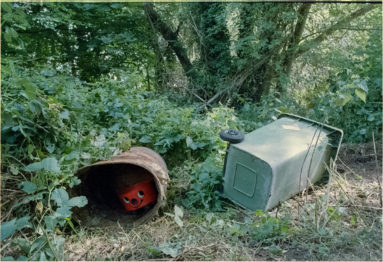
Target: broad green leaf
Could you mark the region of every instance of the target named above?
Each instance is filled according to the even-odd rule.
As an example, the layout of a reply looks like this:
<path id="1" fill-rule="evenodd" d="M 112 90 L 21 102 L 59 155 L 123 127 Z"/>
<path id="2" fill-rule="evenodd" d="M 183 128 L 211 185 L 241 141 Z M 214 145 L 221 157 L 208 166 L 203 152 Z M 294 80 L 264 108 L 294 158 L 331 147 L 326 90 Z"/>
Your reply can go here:
<path id="1" fill-rule="evenodd" d="M 58 260 L 62 260 L 64 259 L 63 254 L 64 256 L 64 250 L 65 238 L 57 236 L 55 236 L 52 241 L 51 244 L 52 246 L 55 250 L 55 252 L 58 257 L 55 258 Z"/>
<path id="2" fill-rule="evenodd" d="M 363 81 L 359 81 L 357 84 L 357 87 L 362 90 L 366 93 L 368 92 L 368 90 L 367 81 L 365 80 L 361 80 Z"/>
<path id="3" fill-rule="evenodd" d="M 40 102 L 38 100 L 34 99 L 31 102 L 30 100 L 29 107 L 32 113 L 36 114 L 40 114 L 42 111 L 42 106 Z"/>
<path id="4" fill-rule="evenodd" d="M 366 92 L 362 89 L 355 89 L 355 93 L 365 104 L 366 102 Z"/>
<path id="5" fill-rule="evenodd" d="M 32 182 L 28 181 L 24 181 L 19 184 L 19 187 L 23 187 L 22 190 L 28 194 L 32 194 L 36 192 L 37 188 L 36 184 L 35 184 Z"/>
<path id="6" fill-rule="evenodd" d="M 31 144 L 30 143 L 27 147 L 28 155 L 31 155 L 33 151 L 35 148 L 35 146 Z"/>
<path id="7" fill-rule="evenodd" d="M 52 192 L 51 199 L 55 201 L 59 207 L 67 205 L 69 198 L 68 194 L 66 190 L 61 188 L 57 188 Z"/>
<path id="8" fill-rule="evenodd" d="M 30 216 L 26 216 L 19 218 L 16 222 L 16 226 L 17 230 L 20 230 L 24 228 L 32 228 L 32 224 L 29 222 Z"/>
<path id="9" fill-rule="evenodd" d="M 34 172 L 38 171 L 42 169 L 42 164 L 41 162 L 38 162 L 30 164 L 24 168 L 25 171 L 30 172 Z"/>
<path id="10" fill-rule="evenodd" d="M 24 79 L 21 80 L 21 83 L 24 87 L 25 88 L 24 91 L 27 97 L 31 100 L 36 98 L 37 88 L 36 86 L 32 85 L 30 81 L 29 80 L 24 78 Z"/>
<path id="11" fill-rule="evenodd" d="M 51 77 L 56 75 L 56 71 L 54 69 L 50 69 L 46 68 L 42 70 L 41 69 L 40 74 L 44 76 Z"/>
<path id="12" fill-rule="evenodd" d="M 77 177 L 75 175 L 71 180 L 69 184 L 69 187 L 72 188 L 77 185 L 81 184 L 81 180 Z"/>
<path id="13" fill-rule="evenodd" d="M 13 220 L 1 223 L 1 241 L 5 240 L 5 239 L 14 234 L 17 228 L 16 221 L 16 219 L 13 219 Z"/>
<path id="14" fill-rule="evenodd" d="M 42 163 L 42 167 L 47 171 L 54 173 L 59 173 L 60 171 L 60 167 L 56 158 L 52 157 L 48 158 L 46 158 L 40 163 Z"/>
<path id="15" fill-rule="evenodd" d="M 26 239 L 22 238 L 18 238 L 14 240 L 13 239 L 14 244 L 15 244 L 20 247 L 23 252 L 28 253 L 29 253 L 31 247 L 30 242 Z"/>
<path id="16" fill-rule="evenodd" d="M 344 106 L 351 100 L 352 96 L 352 95 L 348 93 L 347 93 L 343 95 L 342 98 L 341 102 L 341 106 Z"/>
<path id="17" fill-rule="evenodd" d="M 8 257 L 1 257 L 1 261 L 15 261 L 15 258 L 11 256 L 6 256 Z"/>
<path id="18" fill-rule="evenodd" d="M 19 174 L 19 170 L 17 166 L 13 165 L 10 165 L 10 172 L 14 175 L 15 175 Z"/>
<path id="19" fill-rule="evenodd" d="M 47 151 L 52 154 L 56 146 L 54 145 L 56 144 L 48 143 L 45 148 L 46 148 Z"/>
<path id="20" fill-rule="evenodd" d="M 65 119 L 69 120 L 69 111 L 67 110 L 65 110 L 59 114 L 59 116 L 61 119 Z"/>
<path id="21" fill-rule="evenodd" d="M 31 246 L 30 250 L 31 254 L 34 250 L 39 250 L 43 248 L 47 243 L 47 241 L 45 237 L 44 236 L 40 236 L 40 237 L 34 240 Z"/>
<path id="22" fill-rule="evenodd" d="M 65 156 L 65 160 L 66 160 L 70 161 L 68 160 L 78 159 L 79 157 L 79 152 L 75 151 L 74 151 L 69 154 Z"/>
<path id="23" fill-rule="evenodd" d="M 30 172 L 35 172 L 44 169 L 44 170 L 49 172 L 56 173 L 60 172 L 60 167 L 57 161 L 54 157 L 49 157 L 51 158 L 46 158 L 40 162 L 33 163 L 24 168 L 25 171 Z"/>
<path id="24" fill-rule="evenodd" d="M 369 115 L 367 119 L 369 122 L 374 121 L 375 118 L 374 115 Z"/>
<path id="25" fill-rule="evenodd" d="M 65 207 L 60 207 L 56 210 L 56 214 L 58 217 L 63 218 L 69 217 L 73 214 L 72 213 L 70 210 L 71 207 L 67 206 L 63 206 Z"/>
<path id="26" fill-rule="evenodd" d="M 140 138 L 139 142 L 144 143 L 148 143 L 152 142 L 151 137 L 149 136 L 145 136 Z"/>
<path id="27" fill-rule="evenodd" d="M 179 252 L 180 247 L 181 248 L 180 244 L 179 244 L 161 243 L 159 247 L 158 248 L 161 252 L 174 258 L 178 256 Z"/>
<path id="28" fill-rule="evenodd" d="M 80 207 L 84 207 L 88 202 L 86 197 L 84 196 L 79 196 L 77 197 L 71 198 L 67 203 L 69 206 L 74 207 L 72 206 Z"/>
<path id="29" fill-rule="evenodd" d="M 58 217 L 54 216 L 45 216 L 44 219 L 45 225 L 48 232 L 54 232 L 54 230 L 58 222 Z"/>

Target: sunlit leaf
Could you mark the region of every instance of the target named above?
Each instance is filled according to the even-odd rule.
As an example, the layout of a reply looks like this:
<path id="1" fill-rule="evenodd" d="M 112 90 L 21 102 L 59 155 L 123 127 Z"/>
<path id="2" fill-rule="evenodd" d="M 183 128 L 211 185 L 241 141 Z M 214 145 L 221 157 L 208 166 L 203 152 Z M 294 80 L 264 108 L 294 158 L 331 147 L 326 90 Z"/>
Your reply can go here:
<path id="1" fill-rule="evenodd" d="M 365 104 L 366 102 L 366 92 L 362 89 L 355 89 L 355 93 Z"/>

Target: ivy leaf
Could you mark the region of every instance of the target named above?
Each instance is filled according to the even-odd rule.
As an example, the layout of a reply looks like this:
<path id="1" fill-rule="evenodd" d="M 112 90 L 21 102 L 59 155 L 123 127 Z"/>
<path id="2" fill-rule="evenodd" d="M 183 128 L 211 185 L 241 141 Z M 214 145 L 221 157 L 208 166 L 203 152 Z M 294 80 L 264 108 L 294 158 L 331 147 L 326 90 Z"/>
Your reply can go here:
<path id="1" fill-rule="evenodd" d="M 365 104 L 366 102 L 366 92 L 362 89 L 358 89 L 360 88 L 356 89 L 355 88 L 355 93 Z"/>
<path id="2" fill-rule="evenodd" d="M 36 192 L 37 188 L 36 184 L 35 184 L 32 182 L 28 181 L 24 181 L 19 184 L 19 188 L 22 187 L 23 187 L 22 190 L 28 194 L 32 194 Z"/>

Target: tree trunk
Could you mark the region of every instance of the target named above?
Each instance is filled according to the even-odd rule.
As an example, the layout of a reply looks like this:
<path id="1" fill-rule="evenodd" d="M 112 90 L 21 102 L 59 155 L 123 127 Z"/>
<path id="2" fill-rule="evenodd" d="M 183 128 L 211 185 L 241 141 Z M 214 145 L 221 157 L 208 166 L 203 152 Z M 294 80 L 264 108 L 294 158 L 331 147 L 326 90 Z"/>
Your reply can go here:
<path id="1" fill-rule="evenodd" d="M 185 73 L 188 78 L 192 75 L 192 65 L 187 55 L 186 49 L 184 48 L 183 44 L 179 41 L 177 33 L 172 31 L 172 29 L 164 22 L 163 22 L 158 14 L 154 9 L 152 3 L 144 3 L 144 9 L 148 17 L 153 24 L 156 29 L 168 43 L 171 48 L 177 57 Z"/>
<path id="2" fill-rule="evenodd" d="M 283 56 L 282 67 L 283 67 L 282 71 L 285 75 L 289 76 L 291 71 L 292 65 L 295 60 L 296 56 L 296 51 L 302 36 L 307 19 L 312 3 L 302 3 L 298 10 L 298 15 L 296 24 L 292 35 L 289 41 L 286 49 Z M 278 83 L 276 88 L 280 95 L 283 91 L 282 83 Z"/>

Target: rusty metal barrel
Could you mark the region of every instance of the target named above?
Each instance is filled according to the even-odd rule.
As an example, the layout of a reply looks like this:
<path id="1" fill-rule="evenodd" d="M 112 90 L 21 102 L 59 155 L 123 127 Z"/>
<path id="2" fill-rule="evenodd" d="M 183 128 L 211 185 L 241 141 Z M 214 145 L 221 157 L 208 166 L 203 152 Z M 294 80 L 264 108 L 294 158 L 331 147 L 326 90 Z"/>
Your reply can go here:
<path id="1" fill-rule="evenodd" d="M 84 195 L 88 198 L 88 212 L 87 216 L 91 216 L 95 215 L 111 221 L 118 221 L 124 223 L 131 223 L 133 226 L 141 224 L 156 216 L 160 207 L 166 203 L 166 192 L 169 179 L 167 167 L 162 157 L 152 150 L 145 147 L 133 147 L 128 151 L 113 157 L 110 160 L 100 161 L 79 170 L 76 174 L 82 181 L 76 193 Z M 126 212 L 118 196 L 119 192 L 121 188 L 148 180 L 148 178 L 153 180 L 155 186 L 157 201 L 150 206 L 137 211 L 130 212 Z"/>

